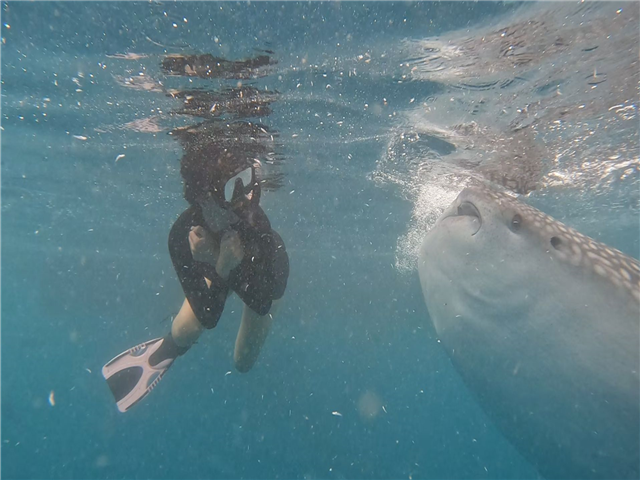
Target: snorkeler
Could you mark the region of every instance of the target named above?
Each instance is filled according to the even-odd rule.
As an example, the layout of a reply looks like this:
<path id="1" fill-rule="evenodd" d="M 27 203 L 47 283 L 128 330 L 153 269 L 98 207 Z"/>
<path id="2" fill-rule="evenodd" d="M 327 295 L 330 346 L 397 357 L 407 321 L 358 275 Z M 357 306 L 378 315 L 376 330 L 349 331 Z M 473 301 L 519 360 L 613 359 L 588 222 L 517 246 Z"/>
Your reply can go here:
<path id="1" fill-rule="evenodd" d="M 204 330 L 214 328 L 222 314 L 227 297 L 233 290 L 244 302 L 241 322 L 235 343 L 234 364 L 241 373 L 249 371 L 257 359 L 270 327 L 277 302 L 284 294 L 289 272 L 289 261 L 282 238 L 273 230 L 265 213 L 259 205 L 261 190 L 255 166 L 246 162 L 236 162 L 234 167 L 222 167 L 219 162 L 191 161 L 186 157 L 182 163 L 181 172 L 184 180 L 185 198 L 191 206 L 175 221 L 169 235 L 169 252 L 186 298 L 167 335 L 143 343 L 120 354 L 103 367 L 102 372 L 114 396 L 119 410 L 124 413 L 153 390 L 177 357 L 183 355 L 196 341 Z"/>

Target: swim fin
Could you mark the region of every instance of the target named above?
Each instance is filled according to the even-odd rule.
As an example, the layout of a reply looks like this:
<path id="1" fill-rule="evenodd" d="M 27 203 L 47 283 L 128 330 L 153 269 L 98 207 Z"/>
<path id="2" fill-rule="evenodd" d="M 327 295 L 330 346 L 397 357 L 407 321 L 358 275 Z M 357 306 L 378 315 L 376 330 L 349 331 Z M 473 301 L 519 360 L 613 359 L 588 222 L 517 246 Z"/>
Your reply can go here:
<path id="1" fill-rule="evenodd" d="M 177 356 L 183 354 L 188 348 L 178 348 L 170 334 L 162 338 L 157 338 L 138 345 L 118 355 L 102 368 L 102 373 L 116 401 L 117 406 L 120 412 L 125 412 L 149 394 L 158 384 Z"/>

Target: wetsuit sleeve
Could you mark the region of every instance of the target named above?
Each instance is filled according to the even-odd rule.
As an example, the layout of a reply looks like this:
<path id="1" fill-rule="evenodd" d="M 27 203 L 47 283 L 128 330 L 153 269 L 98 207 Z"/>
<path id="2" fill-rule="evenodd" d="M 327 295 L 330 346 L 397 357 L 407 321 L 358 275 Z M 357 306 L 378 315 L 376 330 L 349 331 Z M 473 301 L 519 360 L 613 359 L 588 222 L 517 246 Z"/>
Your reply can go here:
<path id="1" fill-rule="evenodd" d="M 228 280 L 229 287 L 233 289 L 247 306 L 260 315 L 266 315 L 271 308 L 272 301 L 280 298 L 284 293 L 289 272 L 288 256 L 284 247 L 284 243 L 278 234 L 271 229 L 270 232 L 252 236 L 244 239 L 245 255 L 240 265 L 230 273 Z"/>
<path id="2" fill-rule="evenodd" d="M 169 235 L 169 250 L 173 265 L 187 299 L 199 322 L 206 328 L 214 328 L 222 314 L 227 296 L 228 288 L 225 282 L 217 274 L 214 267 L 205 263 L 195 261 L 191 253 L 188 237 L 191 227 L 203 224 L 198 222 L 196 207 L 189 207 L 178 219 L 174 224 Z M 205 277 L 211 280 L 211 288 L 206 285 Z"/>

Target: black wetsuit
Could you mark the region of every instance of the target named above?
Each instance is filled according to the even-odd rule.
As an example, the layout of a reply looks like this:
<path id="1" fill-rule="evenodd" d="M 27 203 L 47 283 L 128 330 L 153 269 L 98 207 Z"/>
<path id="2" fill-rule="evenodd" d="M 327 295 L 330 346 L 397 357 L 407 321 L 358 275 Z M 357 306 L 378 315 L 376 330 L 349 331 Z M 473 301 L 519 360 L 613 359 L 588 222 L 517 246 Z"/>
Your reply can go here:
<path id="1" fill-rule="evenodd" d="M 260 315 L 265 315 L 269 312 L 273 300 L 281 298 L 285 290 L 289 272 L 288 256 L 282 239 L 270 226 L 268 219 L 260 207 L 255 205 L 239 224 L 233 227 L 238 233 L 242 242 L 244 255 L 240 264 L 231 271 L 226 281 L 217 274 L 214 266 L 207 263 L 195 261 L 191 253 L 188 236 L 192 226 L 201 226 L 207 228 L 200 208 L 192 205 L 176 220 L 169 234 L 169 249 L 171 258 L 185 295 L 200 323 L 206 328 L 214 328 L 222 313 L 229 290 L 235 291 L 245 304 Z M 205 277 L 211 280 L 211 287 L 206 286 Z"/>

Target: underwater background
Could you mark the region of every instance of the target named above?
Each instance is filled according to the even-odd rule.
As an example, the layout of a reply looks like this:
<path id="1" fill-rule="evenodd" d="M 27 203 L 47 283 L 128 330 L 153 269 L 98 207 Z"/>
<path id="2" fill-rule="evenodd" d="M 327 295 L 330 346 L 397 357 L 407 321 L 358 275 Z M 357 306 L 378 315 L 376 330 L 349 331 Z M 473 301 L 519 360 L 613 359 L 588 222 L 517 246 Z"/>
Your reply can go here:
<path id="1" fill-rule="evenodd" d="M 216 3 L 2 2 L 2 376 L 1 473 L 4 478 L 533 478 L 539 475 L 491 423 L 457 375 L 431 327 L 415 268 L 416 251 L 425 232 L 471 178 L 483 178 L 527 197 L 527 202 L 590 236 L 638 258 L 638 72 L 638 7 L 632 3 L 503 3 L 499 2 L 307 3 L 288 2 Z M 232 357 L 242 302 L 232 296 L 216 329 L 205 333 L 195 347 L 175 364 L 153 393 L 128 413 L 119 414 L 99 369 L 123 349 L 165 334 L 184 297 L 167 252 L 167 237 L 174 220 L 186 208 L 180 176 L 181 146 L 169 132 L 201 121 L 197 114 L 179 113 L 185 89 L 216 91 L 249 86 L 268 94 L 269 113 L 254 119 L 269 129 L 274 154 L 261 161 L 274 186 L 263 194 L 262 205 L 286 243 L 292 268 L 283 304 L 256 367 L 245 375 L 234 371 Z M 268 66 L 241 78 L 170 75 L 161 66 L 167 55 L 208 54 L 232 61 L 268 55 Z M 509 37 L 509 46 L 483 40 Z"/>

